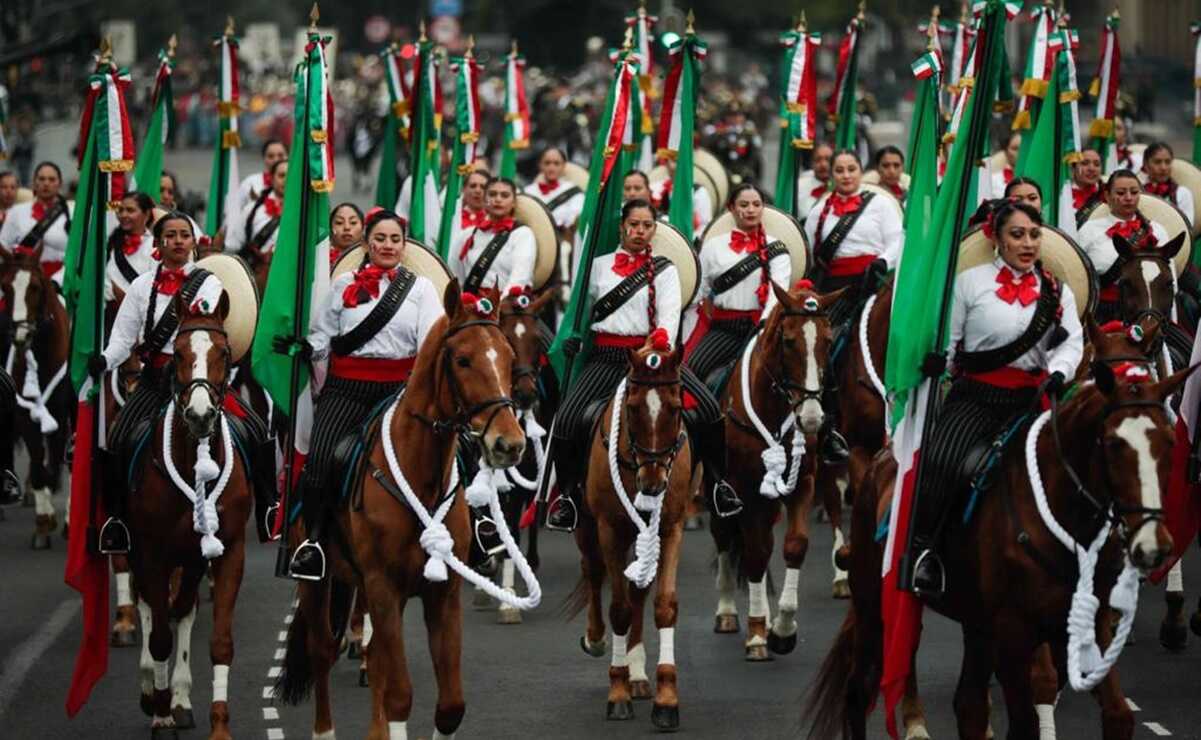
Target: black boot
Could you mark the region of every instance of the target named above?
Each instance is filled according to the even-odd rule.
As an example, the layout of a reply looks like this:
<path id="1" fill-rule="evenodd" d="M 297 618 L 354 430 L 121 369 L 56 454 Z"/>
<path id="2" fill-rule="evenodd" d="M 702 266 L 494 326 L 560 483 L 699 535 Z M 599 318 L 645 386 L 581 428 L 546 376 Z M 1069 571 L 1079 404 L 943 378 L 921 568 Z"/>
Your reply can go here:
<path id="1" fill-rule="evenodd" d="M 560 495 L 551 505 L 545 522 L 547 529 L 568 532 L 572 532 L 578 524 L 580 509 L 579 496 L 584 477 L 582 467 L 579 462 L 580 453 L 572 454 L 570 450 L 564 449 L 571 447 L 570 442 L 562 439 L 556 439 L 551 442 L 556 484 Z"/>
<path id="2" fill-rule="evenodd" d="M 10 469 L 4 469 L 0 474 L 0 505 L 12 505 L 19 502 L 22 494 L 21 491 L 20 481 L 16 474 Z"/>
<path id="3" fill-rule="evenodd" d="M 690 437 L 696 441 L 694 453 L 704 465 L 714 483 L 710 504 L 714 515 L 724 518 L 740 514 L 743 508 L 743 503 L 735 489 L 726 480 L 726 453 L 723 417 L 707 423 L 696 423 L 695 431 Z"/>
<path id="4" fill-rule="evenodd" d="M 915 510 L 911 525 L 911 532 L 907 555 L 903 560 L 900 581 L 901 585 L 924 599 L 938 601 L 946 591 L 946 571 L 938 552 L 940 534 L 945 517 L 945 483 L 920 476 L 914 504 Z M 921 478 L 927 478 L 924 486 Z"/>
<path id="5" fill-rule="evenodd" d="M 256 444 L 251 463 L 253 467 L 252 484 L 255 501 L 255 512 L 254 516 L 256 529 L 260 543 L 270 542 L 276 503 L 278 499 L 276 471 L 276 451 L 274 438 L 268 438 Z"/>
<path id="6" fill-rule="evenodd" d="M 101 554 L 128 554 L 130 547 L 130 534 L 123 520 L 124 512 L 126 482 L 122 474 L 123 468 L 120 455 L 99 448 L 97 452 L 102 484 L 102 493 L 108 517 L 101 527 L 97 539 L 97 551 Z"/>
<path id="7" fill-rule="evenodd" d="M 560 494 L 551 508 L 546 520 L 546 527 L 551 530 L 573 532 L 578 523 L 579 508 L 575 500 L 578 492 L 574 485 L 571 489 L 566 490 L 560 487 Z"/>
<path id="8" fill-rule="evenodd" d="M 327 514 L 324 503 L 323 492 L 319 486 L 307 484 L 303 486 L 303 506 L 308 536 L 297 548 L 289 564 L 288 575 L 294 579 L 301 580 L 320 581 L 325 577 L 326 559 L 322 544 L 323 535 Z"/>

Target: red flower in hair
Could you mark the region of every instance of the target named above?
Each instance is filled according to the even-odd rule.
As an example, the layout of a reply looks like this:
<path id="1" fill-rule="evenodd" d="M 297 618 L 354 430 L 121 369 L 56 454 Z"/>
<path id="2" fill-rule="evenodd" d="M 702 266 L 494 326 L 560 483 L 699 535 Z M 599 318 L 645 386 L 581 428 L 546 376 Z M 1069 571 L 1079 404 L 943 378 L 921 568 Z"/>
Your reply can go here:
<path id="1" fill-rule="evenodd" d="M 532 295 L 533 292 L 531 286 L 521 286 L 515 285 L 510 287 L 508 294 L 512 297 L 518 297 L 524 295 Z"/>
<path id="2" fill-rule="evenodd" d="M 813 290 L 814 286 L 813 282 L 810 279 L 802 279 L 797 281 L 794 285 L 794 290 Z"/>
<path id="3" fill-rule="evenodd" d="M 374 206 L 367 211 L 363 220 L 367 221 L 371 220 L 376 215 L 384 212 L 384 208 L 378 206 Z"/>
<path id="4" fill-rule="evenodd" d="M 665 328 L 659 327 L 652 332 L 649 337 L 652 348 L 657 351 L 664 352 L 671 350 L 670 338 Z"/>

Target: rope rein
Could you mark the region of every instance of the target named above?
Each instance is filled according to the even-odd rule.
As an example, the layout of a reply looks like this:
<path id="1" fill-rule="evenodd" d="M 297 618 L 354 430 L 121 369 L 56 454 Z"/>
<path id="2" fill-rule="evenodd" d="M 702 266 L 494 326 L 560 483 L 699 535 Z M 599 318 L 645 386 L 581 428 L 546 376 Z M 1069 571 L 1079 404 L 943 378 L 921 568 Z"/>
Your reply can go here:
<path id="1" fill-rule="evenodd" d="M 21 391 L 15 398 L 17 404 L 29 413 L 31 419 L 38 424 L 43 435 L 50 435 L 59 430 L 59 423 L 46 407 L 46 403 L 55 391 L 66 375 L 68 362 L 62 364 L 44 389 L 39 387 L 39 366 L 31 346 L 25 350 L 26 371 Z M 11 375 L 15 358 L 16 346 L 11 344 L 4 368 Z"/>
<path id="2" fill-rule="evenodd" d="M 220 430 L 222 436 L 225 467 L 221 470 L 211 456 L 211 437 L 204 437 L 197 441 L 196 463 L 193 468 L 194 484 L 190 485 L 183 479 L 174 462 L 172 452 L 172 434 L 176 405 L 174 398 L 168 404 L 165 414 L 162 443 L 164 465 L 172 483 L 193 503 L 193 530 L 202 535 L 200 546 L 203 556 L 210 560 L 221 556 L 224 552 L 224 545 L 216 535 L 219 527 L 219 520 L 216 503 L 227 486 L 233 471 L 234 455 L 232 436 L 225 412 L 219 412 Z M 207 483 L 217 479 L 211 491 L 206 492 Z"/>
<path id="3" fill-rule="evenodd" d="M 607 452 L 611 481 L 620 503 L 638 532 L 634 545 L 635 558 L 624 571 L 626 578 L 640 588 L 647 588 L 657 575 L 661 544 L 660 529 L 663 495 L 646 497 L 639 493 L 633 503 L 622 481 L 618 457 L 621 414 L 626 393 L 627 382 L 624 378 L 617 388 L 613 399 Z M 644 522 L 639 510 L 650 512 L 649 522 Z"/>
<path id="4" fill-rule="evenodd" d="M 742 357 L 739 377 L 742 402 L 748 419 L 767 446 L 761 455 L 766 471 L 760 486 L 760 494 L 770 499 L 790 495 L 796 487 L 805 450 L 805 436 L 796 429 L 796 418 L 794 413 L 788 414 L 777 434 L 773 436 L 767 429 L 754 409 L 750 392 L 751 385 L 749 376 L 751 359 L 760 335 L 756 334 L 747 345 Z M 789 456 L 781 442 L 791 432 L 792 434 L 791 458 L 793 465 L 789 468 Z"/>

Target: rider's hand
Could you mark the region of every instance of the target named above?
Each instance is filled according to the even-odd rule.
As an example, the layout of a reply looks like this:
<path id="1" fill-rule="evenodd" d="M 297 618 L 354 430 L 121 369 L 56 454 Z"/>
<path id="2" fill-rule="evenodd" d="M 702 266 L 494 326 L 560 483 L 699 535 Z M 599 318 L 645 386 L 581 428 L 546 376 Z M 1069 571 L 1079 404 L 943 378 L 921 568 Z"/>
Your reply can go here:
<path id="1" fill-rule="evenodd" d="M 87 365 L 89 375 L 97 378 L 107 371 L 107 359 L 102 355 L 93 355 L 88 358 Z"/>
<path id="2" fill-rule="evenodd" d="M 887 263 L 884 259 L 878 258 L 873 261 L 865 272 L 863 278 L 862 291 L 862 295 L 866 296 L 876 293 L 883 284 L 887 276 L 889 271 Z"/>
<path id="3" fill-rule="evenodd" d="M 581 352 L 582 348 L 582 340 L 577 337 L 571 337 L 564 342 L 563 347 L 563 352 L 568 359 L 573 358 Z"/>
<path id="4" fill-rule="evenodd" d="M 941 378 L 945 371 L 947 359 L 945 353 L 934 352 L 926 354 L 921 366 L 921 370 L 924 377 L 935 379 Z"/>
<path id="5" fill-rule="evenodd" d="M 297 339 L 287 336 L 274 336 L 272 346 L 274 352 L 291 357 L 298 356 L 303 360 L 307 360 L 311 358 L 313 351 L 311 344 L 304 338 Z"/>
<path id="6" fill-rule="evenodd" d="M 1049 397 L 1060 398 L 1064 392 L 1065 384 L 1065 377 L 1062 372 L 1056 371 L 1051 374 L 1043 383 L 1043 392 Z"/>

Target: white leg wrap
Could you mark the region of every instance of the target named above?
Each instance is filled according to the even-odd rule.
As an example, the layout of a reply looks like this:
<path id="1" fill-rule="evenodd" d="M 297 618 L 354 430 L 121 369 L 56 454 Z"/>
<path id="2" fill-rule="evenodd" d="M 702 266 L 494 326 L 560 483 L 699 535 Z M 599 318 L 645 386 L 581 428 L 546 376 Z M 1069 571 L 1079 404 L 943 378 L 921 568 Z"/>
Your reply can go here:
<path id="1" fill-rule="evenodd" d="M 365 613 L 364 615 L 362 631 L 362 647 L 366 648 L 370 643 L 373 633 L 372 621 L 369 613 Z"/>
<path id="2" fill-rule="evenodd" d="M 613 646 L 611 664 L 612 667 L 623 667 L 627 665 L 627 636 L 614 634 L 613 637 Z"/>
<path id="3" fill-rule="evenodd" d="M 1168 572 L 1166 583 L 1166 591 L 1170 592 L 1179 593 L 1183 592 L 1183 584 L 1182 563 L 1178 560 Z"/>
<path id="4" fill-rule="evenodd" d="M 675 665 L 674 646 L 674 641 L 675 627 L 659 628 L 659 665 Z"/>
<path id="5" fill-rule="evenodd" d="M 723 552 L 718 555 L 716 586 L 718 593 L 717 615 L 737 615 L 735 592 L 736 584 L 729 553 Z"/>
<path id="6" fill-rule="evenodd" d="M 780 598 L 779 607 L 780 611 L 794 613 L 798 610 L 799 590 L 799 568 L 792 568 L 790 567 L 786 569 L 784 583 Z"/>
<path id="7" fill-rule="evenodd" d="M 190 695 L 192 684 L 192 674 L 190 665 L 191 651 L 191 637 L 196 615 L 196 608 L 194 607 L 189 613 L 181 619 L 177 627 L 175 665 L 172 675 L 171 685 L 172 689 L 172 707 L 191 708 Z"/>
<path id="8" fill-rule="evenodd" d="M 55 515 L 55 510 L 49 488 L 34 488 L 32 491 L 34 496 L 35 506 L 35 513 L 40 516 L 51 516 Z"/>
<path id="9" fill-rule="evenodd" d="M 501 584 L 502 588 L 509 590 L 513 590 L 515 585 L 515 562 L 511 559 L 507 558 L 503 561 L 502 570 L 502 580 Z"/>
<path id="10" fill-rule="evenodd" d="M 169 668 L 168 661 L 153 661 L 153 686 L 156 691 L 166 690 L 169 686 Z"/>
<path id="11" fill-rule="evenodd" d="M 318 733 L 314 732 L 312 736 L 312 740 L 336 740 L 336 735 L 335 730 L 331 729 L 331 730 L 324 732 Z"/>
<path id="12" fill-rule="evenodd" d="M 644 642 L 641 642 L 629 649 L 626 658 L 626 664 L 630 669 L 630 681 L 643 681 L 648 680 L 646 669 L 646 650 Z"/>
<path id="13" fill-rule="evenodd" d="M 905 740 L 930 740 L 930 738 L 927 727 L 924 721 L 919 720 L 912 725 L 906 727 Z"/>
<path id="14" fill-rule="evenodd" d="M 149 649 L 149 637 L 152 626 L 152 619 L 151 610 L 146 602 L 139 600 L 138 605 L 138 612 L 142 635 L 139 669 L 141 682 L 141 691 L 143 695 L 150 695 L 153 690 L 153 661 Z"/>
<path id="15" fill-rule="evenodd" d="M 1038 717 L 1039 727 L 1039 740 L 1056 740 L 1056 732 L 1054 716 L 1054 705 L 1042 704 L 1036 704 L 1035 708 Z"/>
<path id="16" fill-rule="evenodd" d="M 749 603 L 748 616 L 752 618 L 769 618 L 769 607 L 766 588 L 766 579 L 764 578 L 757 582 L 749 582 Z"/>
<path id="17" fill-rule="evenodd" d="M 388 722 L 388 726 L 389 740 L 408 740 L 407 731 L 407 722 Z"/>
<path id="18" fill-rule="evenodd" d="M 226 665 L 213 665 L 212 702 L 226 702 L 228 693 L 228 683 L 230 666 Z M 330 739 L 334 737 L 332 729 L 328 734 Z"/>
<path id="19" fill-rule="evenodd" d="M 117 606 L 129 606 L 133 605 L 131 588 L 131 577 L 130 573 L 115 573 L 116 590 L 117 594 L 116 599 Z"/>

